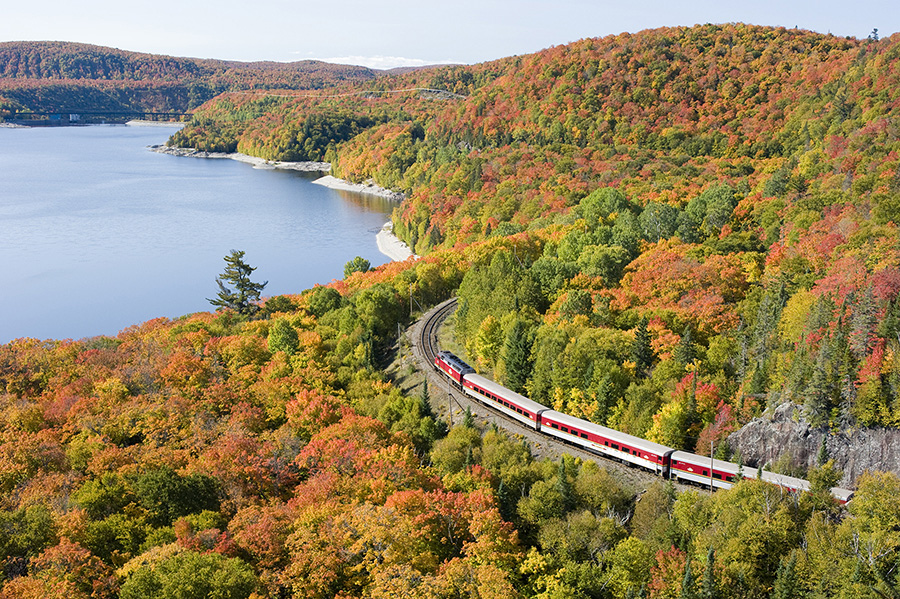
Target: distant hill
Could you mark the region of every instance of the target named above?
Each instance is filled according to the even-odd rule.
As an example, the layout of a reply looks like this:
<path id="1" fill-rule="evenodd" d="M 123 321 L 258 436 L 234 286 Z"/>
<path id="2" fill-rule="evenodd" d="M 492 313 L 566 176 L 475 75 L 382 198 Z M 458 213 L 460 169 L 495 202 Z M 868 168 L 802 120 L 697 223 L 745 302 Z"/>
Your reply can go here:
<path id="1" fill-rule="evenodd" d="M 343 83 L 375 79 L 377 72 L 365 67 L 332 64 L 319 61 L 302 61 L 290 63 L 264 62 L 242 62 L 174 57 L 133 52 L 81 43 L 36 41 L 0 42 L 0 117 L 15 111 L 52 112 L 133 111 L 188 112 L 221 92 L 261 88 L 282 89 L 320 89 Z"/>

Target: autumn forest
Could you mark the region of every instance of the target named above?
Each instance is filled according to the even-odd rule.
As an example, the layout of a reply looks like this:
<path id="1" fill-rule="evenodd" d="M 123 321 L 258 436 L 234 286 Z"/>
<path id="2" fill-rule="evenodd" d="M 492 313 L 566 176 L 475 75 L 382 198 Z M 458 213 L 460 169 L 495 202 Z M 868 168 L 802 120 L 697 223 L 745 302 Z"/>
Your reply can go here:
<path id="1" fill-rule="evenodd" d="M 835 450 L 838 439 L 900 428 L 900 52 L 900 35 L 859 40 L 797 30 L 734 24 L 660 29 L 593 39 L 487 63 L 312 80 L 274 69 L 250 88 L 228 88 L 243 70 L 215 64 L 220 84 L 168 144 L 287 161 L 325 160 L 337 177 L 404 192 L 392 218 L 395 233 L 422 257 L 373 269 L 350 267 L 344 280 L 264 300 L 248 315 L 227 309 L 137 324 L 114 336 L 74 340 L 18 339 L 0 348 L 0 598 L 391 598 L 512 597 L 677 598 L 900 597 L 900 464 L 872 461 L 858 477 Z M 534 457 L 528 442 L 497 427 L 479 428 L 468 414 L 450 424 L 432 410 L 427 384 L 405 389 L 386 368 L 406 342 L 400 331 L 429 307 L 455 295 L 460 306 L 446 328 L 458 352 L 482 374 L 557 410 L 670 446 L 807 478 L 813 491 L 797 495 L 753 479 L 714 494 L 657 480 L 637 488 L 598 462 L 565 456 L 555 461 Z M 26 88 L 49 93 L 35 63 L 71 86 L 85 73 L 102 71 L 105 77 L 78 90 L 157 79 L 160 60 L 90 62 L 97 49 L 78 47 L 43 62 L 0 59 L 0 97 L 21 108 Z M 805 457 L 791 453 L 763 464 L 734 434 L 783 406 L 824 440 Z M 856 491 L 850 504 L 839 506 L 827 491 L 836 483 Z M 211 64 L 179 64 L 188 79 Z"/>

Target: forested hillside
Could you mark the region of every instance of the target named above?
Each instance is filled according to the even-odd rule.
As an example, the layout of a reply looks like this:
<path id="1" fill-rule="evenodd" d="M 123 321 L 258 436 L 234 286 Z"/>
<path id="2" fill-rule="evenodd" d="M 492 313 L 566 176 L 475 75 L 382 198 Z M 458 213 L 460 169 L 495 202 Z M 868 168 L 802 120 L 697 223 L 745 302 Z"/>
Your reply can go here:
<path id="1" fill-rule="evenodd" d="M 329 64 L 317 61 L 303 61 L 292 63 L 258 62 L 254 63 L 173 57 L 132 52 L 92 45 L 61 42 L 1 42 L 0 47 L 0 117 L 13 117 L 16 112 L 140 111 L 155 112 L 188 112 L 221 92 L 264 87 L 268 89 L 320 89 L 342 83 L 375 79 L 377 73 L 364 67 Z"/>
<path id="2" fill-rule="evenodd" d="M 327 159 L 338 176 L 403 190 L 409 197 L 394 213 L 395 230 L 425 258 L 369 271 L 289 297 L 271 298 L 254 320 L 227 311 L 144 323 L 111 338 L 63 341 L 20 340 L 0 347 L 0 551 L 4 561 L 1 597 L 181 597 L 192 584 L 209 596 L 279 598 L 634 597 L 894 597 L 900 594 L 900 480 L 895 473 L 872 472 L 841 483 L 856 489 L 855 499 L 841 509 L 826 490 L 843 476 L 829 449 L 829 437 L 866 427 L 900 427 L 900 37 L 862 40 L 741 24 L 655 30 L 589 40 L 485 64 L 397 74 L 317 92 L 256 91 L 224 94 L 206 103 L 170 143 L 285 160 Z M 809 478 L 814 492 L 799 497 L 751 479 L 714 495 L 657 484 L 642 490 L 627 488 L 597 465 L 567 458 L 555 463 L 533 459 L 527 446 L 494 430 L 478 431 L 468 419 L 450 431 L 428 408 L 426 388 L 405 396 L 380 370 L 412 301 L 428 306 L 454 294 L 461 299 L 452 327 L 477 370 L 556 409 L 672 446 L 741 461 L 727 442 L 734 429 L 786 402 L 825 439 L 817 454 L 801 462 L 786 454 L 769 468 Z"/>
<path id="3" fill-rule="evenodd" d="M 900 275 L 896 221 L 900 204 L 900 129 L 900 38 L 855 40 L 801 31 L 739 25 L 705 25 L 586 40 L 531 55 L 380 80 L 382 88 L 438 87 L 466 97 L 436 100 L 417 92 L 319 99 L 224 95 L 206 105 L 172 143 L 204 147 L 224 138 L 228 148 L 272 158 L 327 158 L 340 176 L 406 190 L 410 197 L 394 214 L 395 231 L 420 253 L 528 230 L 541 231 L 547 242 L 530 254 L 522 249 L 470 270 L 463 282 L 458 332 L 480 369 L 556 408 L 662 442 L 709 452 L 710 439 L 726 453 L 726 434 L 767 407 L 789 400 L 801 404 L 813 426 L 896 426 L 900 421 L 897 310 Z M 513 335 L 528 359 L 511 368 L 503 348 Z"/>
<path id="4" fill-rule="evenodd" d="M 849 513 L 833 502 L 828 490 L 837 476 L 830 464 L 810 471 L 813 493 L 796 496 L 751 478 L 712 496 L 696 490 L 679 493 L 659 480 L 639 495 L 593 462 L 534 460 L 527 445 L 494 429 L 479 431 L 467 417 L 450 431 L 429 411 L 426 388 L 405 395 L 377 369 L 400 323 L 408 321 L 409 293 L 426 306 L 447 297 L 473 269 L 494 268 L 503 257 L 537 252 L 547 239 L 526 234 L 474 244 L 463 251 L 443 250 L 416 262 L 397 263 L 295 296 L 271 297 L 252 321 L 231 311 L 146 322 L 109 337 L 72 341 L 19 340 L 0 347 L 0 595 L 3 599 L 288 598 L 598 597 L 602 598 L 710 596 L 725 598 L 880 596 L 897 590 L 894 568 L 900 553 L 897 519 L 900 479 L 889 473 L 861 477 Z"/>

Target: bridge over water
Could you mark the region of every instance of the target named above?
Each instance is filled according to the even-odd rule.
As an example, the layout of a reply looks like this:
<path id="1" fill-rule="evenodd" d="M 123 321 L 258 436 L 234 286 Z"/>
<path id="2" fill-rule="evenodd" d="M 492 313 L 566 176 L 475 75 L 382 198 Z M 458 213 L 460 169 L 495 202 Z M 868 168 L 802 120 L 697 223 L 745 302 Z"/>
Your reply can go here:
<path id="1" fill-rule="evenodd" d="M 45 111 L 16 113 L 7 117 L 5 122 L 33 126 L 55 126 L 106 123 L 122 123 L 131 120 L 168 121 L 186 121 L 192 114 L 175 111 L 149 112 L 129 110 L 97 110 L 61 109 L 54 111 Z"/>

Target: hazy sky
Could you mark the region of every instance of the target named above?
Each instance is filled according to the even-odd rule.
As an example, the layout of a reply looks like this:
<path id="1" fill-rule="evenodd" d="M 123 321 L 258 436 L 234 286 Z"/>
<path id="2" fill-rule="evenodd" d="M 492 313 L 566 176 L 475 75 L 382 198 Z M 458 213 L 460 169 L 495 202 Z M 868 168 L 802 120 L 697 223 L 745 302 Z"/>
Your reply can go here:
<path id="1" fill-rule="evenodd" d="M 581 39 L 666 26 L 735 22 L 803 28 L 826 33 L 864 38 L 876 27 L 883 38 L 900 30 L 900 9 L 896 0 L 636 0 L 381 0 L 258 0 L 254 1 L 220 0 L 45 0 L 37 4 L 19 1 L 7 3 L 0 18 L 0 41 L 27 40 L 75 41 L 159 54 L 221 59 L 290 61 L 314 58 L 384 68 L 402 65 L 447 62 L 472 63 L 531 52 Z"/>

